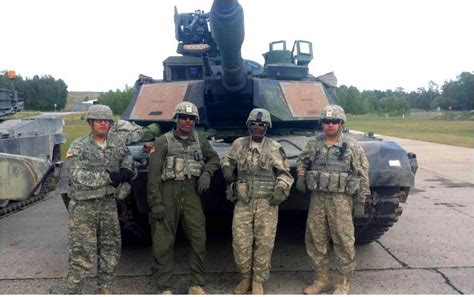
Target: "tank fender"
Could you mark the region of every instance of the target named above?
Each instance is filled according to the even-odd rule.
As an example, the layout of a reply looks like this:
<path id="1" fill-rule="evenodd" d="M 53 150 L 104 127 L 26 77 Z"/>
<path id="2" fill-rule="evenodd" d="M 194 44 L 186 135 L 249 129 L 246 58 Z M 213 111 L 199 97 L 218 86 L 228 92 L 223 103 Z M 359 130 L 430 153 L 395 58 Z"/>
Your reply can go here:
<path id="1" fill-rule="evenodd" d="M 415 176 L 412 170 L 415 163 L 416 165 L 416 155 L 410 153 L 410 159 L 408 154 L 398 143 L 391 141 L 382 141 L 370 140 L 368 141 L 361 141 L 359 142 L 365 151 L 369 161 L 369 181 L 371 187 L 377 187 L 396 186 L 408 188 L 412 188 L 414 186 Z"/>
<path id="2" fill-rule="evenodd" d="M 29 198 L 39 186 L 51 168 L 52 164 L 48 160 L 39 158 L 0 153 L 0 187 L 1 189 L 0 200 L 24 200 Z"/>

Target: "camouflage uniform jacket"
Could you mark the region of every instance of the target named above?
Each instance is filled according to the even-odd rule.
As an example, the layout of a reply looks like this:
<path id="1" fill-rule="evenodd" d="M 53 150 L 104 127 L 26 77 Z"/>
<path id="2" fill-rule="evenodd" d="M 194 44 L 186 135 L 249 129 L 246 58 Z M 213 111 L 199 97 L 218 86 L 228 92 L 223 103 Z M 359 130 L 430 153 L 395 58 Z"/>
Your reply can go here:
<path id="1" fill-rule="evenodd" d="M 343 133 L 335 144 L 327 145 L 325 143 L 325 138 L 323 133 L 318 133 L 316 137 L 309 141 L 298 158 L 297 163 L 297 171 L 300 175 L 303 172 L 307 178 L 307 173 L 316 163 L 321 164 L 327 163 L 328 159 L 333 155 L 339 155 L 342 149 L 343 153 L 343 161 L 349 170 L 349 174 L 357 175 L 360 179 L 360 187 L 357 196 L 360 200 L 364 200 L 370 193 L 368 173 L 369 163 L 365 152 L 358 142 L 351 137 Z M 344 151 L 343 147 L 346 147 Z"/>
<path id="2" fill-rule="evenodd" d="M 251 148 L 251 136 L 247 136 L 236 139 L 222 161 L 221 167 L 230 166 L 234 169 L 237 168 L 238 180 L 247 182 L 248 192 L 249 197 L 267 198 L 271 196 L 275 187 L 282 187 L 287 195 L 293 183 L 294 179 L 289 171 L 289 167 L 284 150 L 278 142 L 268 137 L 263 137 L 262 144 L 259 148 Z"/>
<path id="3" fill-rule="evenodd" d="M 133 171 L 133 159 L 128 149 L 122 140 L 110 134 L 107 137 L 105 148 L 101 148 L 92 137 L 92 133 L 88 135 L 77 139 L 71 144 L 67 154 L 67 167 L 70 178 L 70 193 L 71 199 L 82 200 L 86 200 L 104 197 L 115 193 L 115 189 L 111 184 L 108 170 L 113 171 L 117 171 L 121 168 L 127 168 Z"/>
<path id="4" fill-rule="evenodd" d="M 149 206 L 152 207 L 158 203 L 162 202 L 162 178 L 163 165 L 168 153 L 168 145 L 166 135 L 165 133 L 155 140 L 154 146 L 155 148 L 155 152 L 151 154 L 149 164 L 148 181 L 147 190 L 148 194 L 147 197 Z M 187 147 L 196 142 L 195 135 L 199 137 L 198 141 L 200 143 L 204 164 L 202 168 L 202 172 L 207 171 L 212 176 L 219 167 L 219 156 L 206 138 L 202 135 L 198 133 L 192 133 L 187 139 L 183 139 L 172 130 L 174 137 L 183 144 L 183 146 Z"/>
<path id="5" fill-rule="evenodd" d="M 129 121 L 119 119 L 119 120 L 115 121 L 111 128 L 109 133 L 121 139 L 127 145 L 138 142 L 140 141 L 143 135 L 143 128 L 135 123 Z"/>

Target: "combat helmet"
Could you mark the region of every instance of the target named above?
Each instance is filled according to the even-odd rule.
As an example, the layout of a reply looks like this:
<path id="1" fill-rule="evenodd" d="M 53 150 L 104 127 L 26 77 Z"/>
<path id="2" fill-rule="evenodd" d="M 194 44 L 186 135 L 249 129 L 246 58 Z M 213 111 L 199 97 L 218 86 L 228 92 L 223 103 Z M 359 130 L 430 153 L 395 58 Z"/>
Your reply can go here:
<path id="1" fill-rule="evenodd" d="M 246 125 L 249 126 L 250 122 L 253 121 L 257 121 L 266 122 L 271 129 L 272 125 L 270 113 L 265 109 L 261 108 L 254 108 L 250 113 L 246 122 Z"/>
<path id="2" fill-rule="evenodd" d="M 113 113 L 109 106 L 98 104 L 97 105 L 93 105 L 89 108 L 85 117 L 86 121 L 93 120 L 108 120 L 112 122 L 113 122 Z"/>
<path id="3" fill-rule="evenodd" d="M 346 123 L 346 118 L 344 110 L 341 106 L 337 105 L 326 105 L 321 112 L 321 117 L 320 115 L 321 120 L 328 119 L 338 119 L 342 120 L 342 124 Z"/>
<path id="4" fill-rule="evenodd" d="M 176 119 L 178 114 L 180 114 L 196 116 L 196 123 L 199 123 L 199 113 L 197 107 L 193 103 L 185 101 L 178 103 L 175 108 L 175 110 L 173 114 L 173 119 Z"/>

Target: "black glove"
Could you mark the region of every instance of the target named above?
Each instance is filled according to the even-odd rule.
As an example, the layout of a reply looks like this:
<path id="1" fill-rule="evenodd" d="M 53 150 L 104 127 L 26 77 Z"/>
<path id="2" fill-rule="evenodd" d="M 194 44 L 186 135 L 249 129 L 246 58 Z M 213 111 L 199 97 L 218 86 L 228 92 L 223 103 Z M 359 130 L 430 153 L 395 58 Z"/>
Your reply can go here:
<path id="1" fill-rule="evenodd" d="M 224 178 L 228 184 L 229 183 L 236 181 L 236 177 L 234 175 L 234 171 L 232 167 L 230 166 L 224 166 L 223 168 L 222 166 L 222 171 Z"/>
<path id="2" fill-rule="evenodd" d="M 117 187 L 121 182 L 120 173 L 116 171 L 109 171 L 109 178 L 110 176 L 111 183 L 113 187 Z"/>
<path id="3" fill-rule="evenodd" d="M 306 181 L 304 176 L 298 176 L 297 179 L 296 185 L 296 189 L 301 192 L 306 193 L 307 188 L 306 187 Z"/>
<path id="4" fill-rule="evenodd" d="M 132 178 L 134 176 L 134 172 L 131 170 L 127 168 L 120 168 L 120 183 L 129 182 Z"/>
<path id="5" fill-rule="evenodd" d="M 205 171 L 204 171 L 199 178 L 198 182 L 198 186 L 197 189 L 199 194 L 201 194 L 206 191 L 210 188 L 211 176 L 209 172 Z"/>
<path id="6" fill-rule="evenodd" d="M 158 203 L 152 207 L 150 213 L 150 217 L 152 221 L 160 221 L 160 222 L 164 221 L 165 217 L 165 209 L 163 205 L 164 204 Z"/>
<path id="7" fill-rule="evenodd" d="M 272 196 L 272 197 L 269 203 L 272 206 L 276 206 L 282 203 L 286 198 L 286 196 L 283 189 L 279 188 L 276 188 L 273 193 Z"/>

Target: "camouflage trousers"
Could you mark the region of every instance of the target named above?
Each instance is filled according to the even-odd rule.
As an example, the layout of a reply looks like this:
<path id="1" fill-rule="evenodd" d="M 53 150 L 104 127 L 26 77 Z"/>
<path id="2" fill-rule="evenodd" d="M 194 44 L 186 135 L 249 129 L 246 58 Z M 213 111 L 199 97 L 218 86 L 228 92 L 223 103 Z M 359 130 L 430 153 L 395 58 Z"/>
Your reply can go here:
<path id="1" fill-rule="evenodd" d="M 97 255 L 97 277 L 99 286 L 110 286 L 112 282 L 120 256 L 121 250 L 121 237 L 116 202 L 112 195 L 101 198 L 81 201 L 75 200 L 71 200 L 69 206 L 69 253 L 67 283 L 67 294 L 79 294 L 84 280 L 93 267 Z"/>
<path id="2" fill-rule="evenodd" d="M 332 239 L 336 260 L 337 268 L 341 274 L 348 275 L 354 271 L 356 266 L 354 245 L 355 241 L 354 234 L 354 227 L 352 217 L 352 211 L 353 201 L 351 196 L 340 193 L 312 192 L 306 228 L 305 239 L 307 253 L 310 257 L 315 267 L 316 271 L 325 272 L 329 272 L 329 245 L 330 239 Z"/>
<path id="3" fill-rule="evenodd" d="M 234 210 L 232 230 L 233 238 L 233 252 L 236 265 L 242 274 L 247 275 L 252 274 L 253 281 L 264 282 L 270 278 L 271 256 L 273 250 L 278 220 L 278 207 L 270 206 L 267 199 L 257 199 L 251 198 L 247 204 L 239 200 L 235 206 Z"/>

